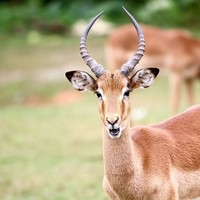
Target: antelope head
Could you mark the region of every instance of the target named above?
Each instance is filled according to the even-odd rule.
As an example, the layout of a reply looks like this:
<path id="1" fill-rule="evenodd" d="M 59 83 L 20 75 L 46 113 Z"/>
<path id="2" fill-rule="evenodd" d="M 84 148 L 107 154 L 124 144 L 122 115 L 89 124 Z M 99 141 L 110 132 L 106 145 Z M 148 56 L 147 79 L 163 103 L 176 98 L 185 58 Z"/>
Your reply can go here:
<path id="1" fill-rule="evenodd" d="M 120 69 L 115 71 L 113 74 L 107 71 L 90 56 L 87 50 L 86 43 L 87 36 L 92 26 L 95 22 L 102 14 L 103 12 L 99 13 L 89 24 L 86 28 L 82 35 L 80 42 L 80 53 L 83 59 L 88 66 L 95 75 L 97 79 L 95 79 L 87 73 L 83 71 L 70 71 L 65 74 L 67 78 L 71 83 L 74 88 L 80 91 L 85 91 L 89 90 L 94 92 L 97 96 L 99 101 L 99 110 L 104 128 L 107 130 L 109 136 L 113 139 L 119 138 L 124 130 L 129 124 L 129 117 L 131 109 L 130 104 L 129 95 L 134 89 L 139 88 L 146 88 L 150 86 L 158 74 L 160 69 L 154 68 L 149 68 L 141 69 L 132 76 L 130 74 L 143 56 L 145 49 L 145 43 L 144 36 L 142 32 L 141 28 L 137 22 L 131 14 L 123 7 L 123 8 L 126 13 L 130 18 L 137 32 L 139 39 L 139 44 L 138 48 L 136 52 L 126 63 L 122 65 Z"/>

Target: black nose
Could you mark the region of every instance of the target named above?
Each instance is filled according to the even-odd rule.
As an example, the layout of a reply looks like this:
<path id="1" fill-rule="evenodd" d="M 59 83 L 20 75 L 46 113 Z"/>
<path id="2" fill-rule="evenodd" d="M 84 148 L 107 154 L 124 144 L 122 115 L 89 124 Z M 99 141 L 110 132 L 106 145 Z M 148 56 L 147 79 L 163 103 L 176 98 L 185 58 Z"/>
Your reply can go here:
<path id="1" fill-rule="evenodd" d="M 116 119 L 116 120 L 111 121 L 111 119 L 110 121 L 107 116 L 106 120 L 110 125 L 114 125 L 118 122 L 119 118 L 118 115 Z"/>

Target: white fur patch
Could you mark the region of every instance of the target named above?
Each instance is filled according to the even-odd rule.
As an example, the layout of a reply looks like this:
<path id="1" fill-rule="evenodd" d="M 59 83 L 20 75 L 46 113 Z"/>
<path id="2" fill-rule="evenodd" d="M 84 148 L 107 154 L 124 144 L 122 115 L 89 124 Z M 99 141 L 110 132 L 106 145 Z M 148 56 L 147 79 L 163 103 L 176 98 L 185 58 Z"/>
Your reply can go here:
<path id="1" fill-rule="evenodd" d="M 180 197 L 180 199 L 185 199 L 183 198 L 191 199 L 195 198 L 200 197 L 200 170 L 191 172 L 182 172 L 178 170 L 174 170 L 175 177 L 177 181 Z"/>
<path id="2" fill-rule="evenodd" d="M 133 76 L 132 80 L 133 82 L 138 83 L 140 88 L 146 88 L 150 86 L 153 82 L 155 78 L 155 76 L 151 71 L 150 69 L 143 69 L 138 71 L 137 71 L 135 75 Z"/>
<path id="3" fill-rule="evenodd" d="M 99 88 L 98 87 L 97 92 L 99 92 L 101 94 L 103 102 L 104 100 L 105 102 L 106 98 L 103 93 L 103 90 Z"/>
<path id="4" fill-rule="evenodd" d="M 75 72 L 72 78 L 71 77 L 71 82 L 74 88 L 81 91 L 85 91 L 90 88 L 91 88 L 91 87 L 94 83 L 94 81 L 87 73 L 83 72 Z"/>
<path id="5" fill-rule="evenodd" d="M 124 93 L 129 89 L 126 87 L 125 86 L 122 90 L 122 92 L 119 98 L 120 100 L 121 101 L 122 101 L 124 97 Z"/>

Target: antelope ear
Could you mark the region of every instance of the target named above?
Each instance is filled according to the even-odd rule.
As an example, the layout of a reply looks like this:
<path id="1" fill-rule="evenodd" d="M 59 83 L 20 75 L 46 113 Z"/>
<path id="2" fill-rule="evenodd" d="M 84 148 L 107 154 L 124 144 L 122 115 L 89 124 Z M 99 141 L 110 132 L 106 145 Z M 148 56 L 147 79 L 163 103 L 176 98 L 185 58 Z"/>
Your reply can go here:
<path id="1" fill-rule="evenodd" d="M 97 87 L 95 79 L 92 77 L 87 73 L 83 71 L 68 71 L 70 72 L 66 72 L 65 75 L 67 78 L 71 83 L 73 87 L 79 91 L 86 91 L 88 90 L 95 91 Z"/>
<path id="2" fill-rule="evenodd" d="M 130 85 L 131 89 L 140 88 L 146 88 L 150 86 L 153 82 L 154 80 L 157 76 L 159 72 L 159 69 L 157 68 L 146 68 L 144 69 L 139 70 L 131 77 L 130 81 Z"/>

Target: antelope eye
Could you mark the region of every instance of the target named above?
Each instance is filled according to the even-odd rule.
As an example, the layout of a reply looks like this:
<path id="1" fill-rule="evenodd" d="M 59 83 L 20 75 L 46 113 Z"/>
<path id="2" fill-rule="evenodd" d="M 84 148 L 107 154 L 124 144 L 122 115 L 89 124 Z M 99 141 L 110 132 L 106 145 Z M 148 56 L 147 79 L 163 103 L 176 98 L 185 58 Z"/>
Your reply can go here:
<path id="1" fill-rule="evenodd" d="M 96 91 L 95 94 L 96 94 L 98 98 L 102 98 L 102 97 L 101 93 L 100 93 Z"/>
<path id="2" fill-rule="evenodd" d="M 130 91 L 128 90 L 124 92 L 124 96 L 129 97 L 130 93 Z"/>

